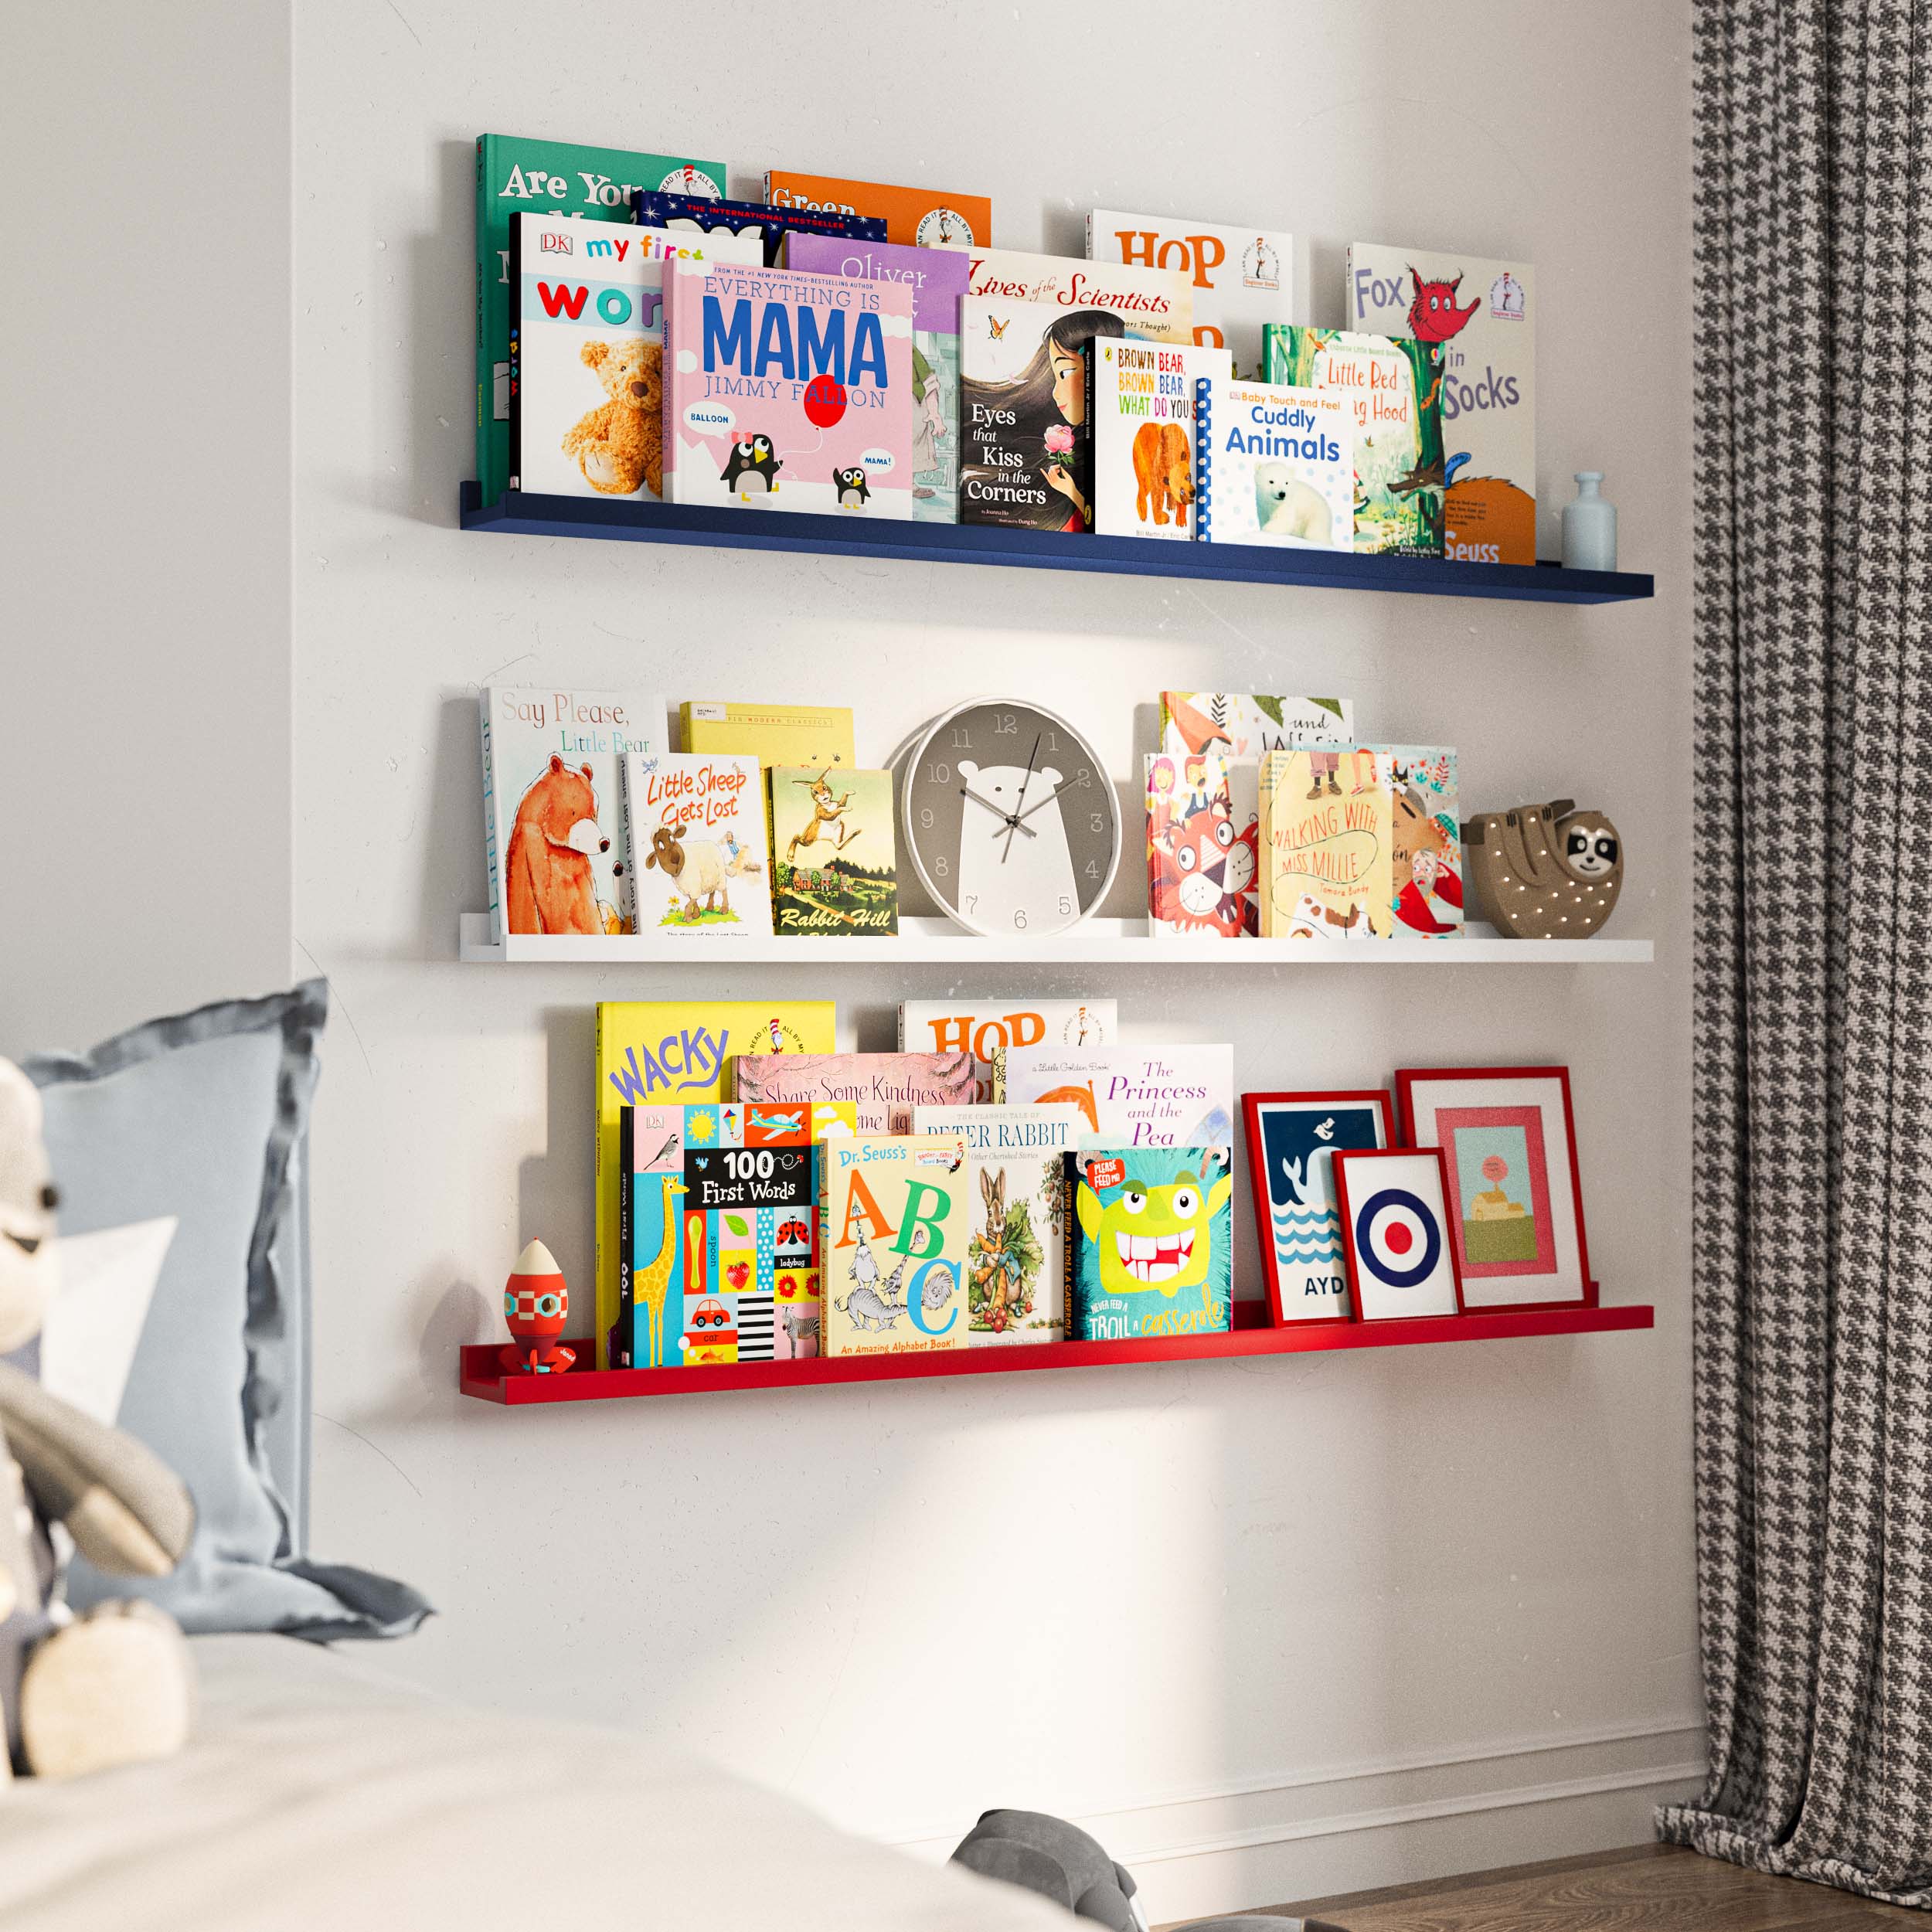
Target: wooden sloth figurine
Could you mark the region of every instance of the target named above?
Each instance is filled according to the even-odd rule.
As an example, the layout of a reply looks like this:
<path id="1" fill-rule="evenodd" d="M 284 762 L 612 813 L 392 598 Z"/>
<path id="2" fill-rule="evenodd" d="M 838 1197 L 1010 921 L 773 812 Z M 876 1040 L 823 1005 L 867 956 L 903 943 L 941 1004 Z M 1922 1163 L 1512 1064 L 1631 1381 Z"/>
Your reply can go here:
<path id="1" fill-rule="evenodd" d="M 1519 938 L 1586 938 L 1600 930 L 1616 906 L 1623 878 L 1623 845 L 1614 825 L 1600 811 L 1580 811 L 1567 799 L 1478 815 L 1462 826 L 1466 875 L 1474 892 L 1475 910 L 1505 936 Z"/>

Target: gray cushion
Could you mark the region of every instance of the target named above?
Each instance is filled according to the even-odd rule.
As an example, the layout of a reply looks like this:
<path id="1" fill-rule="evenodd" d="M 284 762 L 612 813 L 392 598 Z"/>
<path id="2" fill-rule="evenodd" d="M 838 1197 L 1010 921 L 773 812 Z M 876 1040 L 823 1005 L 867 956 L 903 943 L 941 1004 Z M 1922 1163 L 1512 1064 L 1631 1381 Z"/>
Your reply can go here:
<path id="1" fill-rule="evenodd" d="M 403 1634 L 416 1628 L 430 1607 L 405 1584 L 306 1559 L 295 1481 L 306 1481 L 307 1331 L 300 1155 L 318 1070 L 316 1043 L 326 1015 L 326 986 L 318 979 L 270 998 L 222 1003 L 136 1028 L 81 1056 L 46 1056 L 23 1063 L 44 1096 L 46 1134 L 65 1234 L 81 1234 L 167 1215 L 179 1220 L 154 1294 L 117 1420 L 179 1471 L 194 1493 L 200 1519 L 193 1546 L 173 1577 L 154 1581 L 106 1577 L 77 1560 L 70 1575 L 69 1599 L 77 1606 L 138 1593 L 163 1605 L 192 1633 L 269 1631 L 318 1638 Z"/>

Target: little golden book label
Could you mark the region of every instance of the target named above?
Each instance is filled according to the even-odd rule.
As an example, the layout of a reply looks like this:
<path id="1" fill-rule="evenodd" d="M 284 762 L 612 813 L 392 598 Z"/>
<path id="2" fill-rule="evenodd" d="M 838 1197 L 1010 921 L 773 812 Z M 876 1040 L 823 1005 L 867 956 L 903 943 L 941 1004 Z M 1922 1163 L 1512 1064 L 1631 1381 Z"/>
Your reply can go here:
<path id="1" fill-rule="evenodd" d="M 819 1149 L 823 1172 L 821 1216 L 823 1349 L 827 1355 L 903 1355 L 964 1348 L 968 1328 L 964 1270 L 972 1231 L 966 1162 L 959 1139 L 942 1134 L 832 1140 Z"/>
<path id="2" fill-rule="evenodd" d="M 1088 1149 L 1070 1156 L 1076 1223 L 1069 1336 L 1077 1340 L 1114 1340 L 1226 1332 L 1232 1322 L 1230 1147 L 1213 1146 Z"/>

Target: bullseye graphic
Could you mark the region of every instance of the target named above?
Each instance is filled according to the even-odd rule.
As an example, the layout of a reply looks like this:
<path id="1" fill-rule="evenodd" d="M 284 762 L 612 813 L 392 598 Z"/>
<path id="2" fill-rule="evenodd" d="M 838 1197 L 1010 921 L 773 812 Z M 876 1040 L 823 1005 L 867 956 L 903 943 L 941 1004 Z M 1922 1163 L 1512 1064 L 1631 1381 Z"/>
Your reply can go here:
<path id="1" fill-rule="evenodd" d="M 1427 1281 L 1436 1269 L 1442 1253 L 1442 1231 L 1434 1211 L 1416 1195 L 1406 1189 L 1391 1187 L 1377 1192 L 1361 1206 L 1355 1216 L 1353 1231 L 1358 1260 L 1379 1283 L 1393 1288 L 1413 1287 Z"/>

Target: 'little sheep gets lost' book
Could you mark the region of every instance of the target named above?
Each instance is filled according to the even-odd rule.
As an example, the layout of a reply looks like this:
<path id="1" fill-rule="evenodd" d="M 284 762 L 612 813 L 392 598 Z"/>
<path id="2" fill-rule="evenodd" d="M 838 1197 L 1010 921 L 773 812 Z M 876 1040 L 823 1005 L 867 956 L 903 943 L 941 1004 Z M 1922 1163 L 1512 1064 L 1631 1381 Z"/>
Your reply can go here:
<path id="1" fill-rule="evenodd" d="M 764 937 L 772 930 L 762 771 L 755 757 L 704 753 L 631 753 L 624 763 L 632 877 L 639 930 L 689 933 L 718 939 Z"/>

